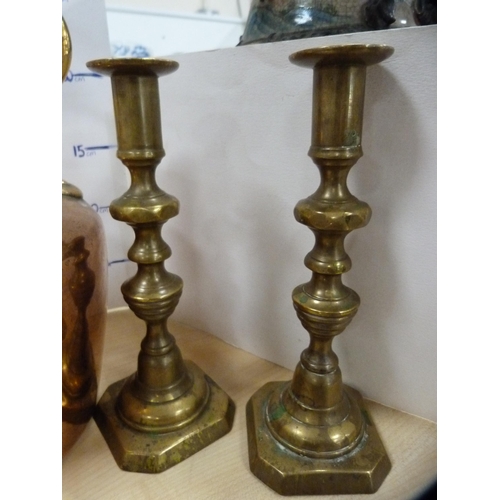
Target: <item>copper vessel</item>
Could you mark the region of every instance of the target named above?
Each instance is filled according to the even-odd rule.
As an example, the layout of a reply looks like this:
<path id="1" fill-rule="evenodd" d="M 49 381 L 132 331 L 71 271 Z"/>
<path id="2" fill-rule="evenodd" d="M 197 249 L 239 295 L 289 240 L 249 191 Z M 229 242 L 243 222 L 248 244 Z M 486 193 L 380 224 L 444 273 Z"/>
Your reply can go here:
<path id="1" fill-rule="evenodd" d="M 98 382 L 100 374 L 106 319 L 107 263 L 103 225 L 98 214 L 83 200 L 81 192 L 73 186 L 63 182 L 62 195 L 62 401 L 63 455 L 75 443 L 91 418 L 96 403 Z"/>

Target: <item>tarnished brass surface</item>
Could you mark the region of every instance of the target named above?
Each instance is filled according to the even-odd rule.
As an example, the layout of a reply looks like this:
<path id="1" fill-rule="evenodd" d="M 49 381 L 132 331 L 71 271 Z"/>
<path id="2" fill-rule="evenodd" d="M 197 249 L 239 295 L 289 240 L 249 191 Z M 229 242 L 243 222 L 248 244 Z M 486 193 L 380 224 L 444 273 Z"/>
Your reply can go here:
<path id="1" fill-rule="evenodd" d="M 101 398 L 98 411 L 94 417 L 107 441 L 117 462 L 123 470 L 134 472 L 147 472 L 152 473 L 161 472 L 177 464 L 226 434 L 231 430 L 234 414 L 234 406 L 232 402 L 222 390 L 192 362 L 186 361 L 186 367 L 197 377 L 207 383 L 210 391 L 210 398 L 192 423 L 166 433 L 146 432 L 140 434 L 125 423 L 117 412 L 115 403 L 119 393 L 123 387 L 125 380 L 117 382 L 109 387 Z"/>
<path id="2" fill-rule="evenodd" d="M 343 385 L 338 359 L 331 347 L 333 338 L 345 329 L 356 313 L 360 302 L 359 295 L 343 284 L 341 276 L 351 268 L 351 261 L 344 248 L 344 240 L 348 233 L 367 224 L 371 215 L 370 207 L 352 195 L 347 186 L 347 176 L 350 169 L 362 155 L 361 143 L 366 66 L 383 61 L 393 53 L 392 47 L 376 45 L 346 45 L 303 50 L 290 56 L 290 60 L 297 65 L 314 68 L 312 142 L 309 155 L 320 170 L 321 182 L 316 192 L 296 205 L 294 214 L 297 221 L 309 227 L 315 235 L 315 247 L 306 255 L 304 263 L 312 272 L 311 280 L 295 288 L 292 294 L 293 304 L 300 321 L 310 335 L 310 345 L 302 353 L 291 383 L 269 383 L 252 396 L 247 406 L 247 421 L 251 470 L 259 479 L 283 495 L 304 494 L 370 493 L 376 491 L 390 470 L 390 462 L 357 392 Z"/>
<path id="3" fill-rule="evenodd" d="M 389 472 L 391 465 L 381 441 L 358 392 L 351 388 L 344 386 L 344 390 L 350 399 L 355 402 L 362 416 L 364 429 L 361 439 L 353 451 L 335 459 L 324 457 L 312 457 L 296 452 L 292 452 L 277 440 L 269 425 L 269 419 L 280 419 L 285 408 L 275 408 L 269 413 L 269 397 L 284 392 L 288 387 L 288 382 L 271 382 L 264 386 L 252 396 L 247 405 L 247 420 L 250 466 L 253 473 L 274 490 L 283 495 L 355 494 L 360 493 L 371 493 L 377 490 Z M 322 431 L 319 425 L 316 430 Z"/>
<path id="4" fill-rule="evenodd" d="M 179 65 L 174 61 L 158 59 L 131 59 L 96 60 L 86 64 L 90 69 L 111 76 L 118 145 L 117 156 L 131 172 L 131 186 L 125 194 L 111 203 L 110 212 L 113 217 L 130 225 L 135 233 L 135 241 L 128 253 L 128 258 L 138 264 L 137 274 L 123 283 L 122 293 L 131 310 L 147 324 L 147 331 L 139 352 L 137 372 L 126 379 L 109 387 L 99 402 L 95 419 L 121 469 L 139 472 L 161 472 L 193 454 L 228 432 L 232 425 L 234 405 L 227 395 L 194 364 L 185 363 L 173 337 L 167 329 L 167 320 L 173 312 L 181 296 L 183 283 L 181 278 L 165 270 L 164 262 L 171 254 L 171 250 L 161 237 L 162 224 L 179 212 L 179 201 L 159 188 L 155 179 L 155 170 L 165 153 L 162 145 L 158 76 L 174 72 Z"/>

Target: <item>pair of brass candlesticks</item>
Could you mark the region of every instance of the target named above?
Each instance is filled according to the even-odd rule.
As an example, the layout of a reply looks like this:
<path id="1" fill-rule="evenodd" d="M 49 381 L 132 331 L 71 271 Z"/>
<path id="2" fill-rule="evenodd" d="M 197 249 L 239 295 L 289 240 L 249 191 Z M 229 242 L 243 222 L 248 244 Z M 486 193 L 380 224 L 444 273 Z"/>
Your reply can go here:
<path id="1" fill-rule="evenodd" d="M 270 382 L 255 393 L 247 404 L 247 422 L 250 468 L 255 475 L 274 490 L 284 495 L 311 494 L 366 493 L 377 491 L 390 469 L 391 464 L 358 392 L 343 385 L 337 357 L 331 349 L 332 338 L 344 330 L 358 310 L 359 296 L 342 283 L 341 275 L 350 269 L 351 262 L 344 249 L 344 239 L 349 232 L 367 224 L 371 214 L 369 206 L 352 195 L 345 184 L 349 170 L 362 155 L 361 142 L 366 66 L 380 62 L 392 54 L 393 48 L 382 45 L 346 45 L 304 50 L 290 56 L 292 63 L 314 68 L 312 145 L 309 154 L 320 170 L 321 184 L 315 193 L 297 204 L 294 217 L 313 231 L 317 241 L 304 263 L 312 272 L 311 280 L 292 291 L 293 304 L 301 322 L 311 337 L 310 346 L 303 352 L 291 382 Z M 138 265 L 137 274 L 122 285 L 122 293 L 132 311 L 146 322 L 147 330 L 139 355 L 137 373 L 112 385 L 105 391 L 97 407 L 95 419 L 119 466 L 125 470 L 140 472 L 162 472 L 230 432 L 234 415 L 234 404 L 228 396 L 192 362 L 184 361 L 166 325 L 178 302 L 182 291 L 182 279 L 164 270 L 164 262 L 172 252 L 161 236 L 161 225 L 178 213 L 179 201 L 160 189 L 155 180 L 155 170 L 164 154 L 161 135 L 158 77 L 176 70 L 179 65 L 175 61 L 155 59 L 107 59 L 87 63 L 92 70 L 111 76 L 118 143 L 117 155 L 130 171 L 131 185 L 127 192 L 110 205 L 111 216 L 132 226 L 137 236 L 127 256 Z"/>

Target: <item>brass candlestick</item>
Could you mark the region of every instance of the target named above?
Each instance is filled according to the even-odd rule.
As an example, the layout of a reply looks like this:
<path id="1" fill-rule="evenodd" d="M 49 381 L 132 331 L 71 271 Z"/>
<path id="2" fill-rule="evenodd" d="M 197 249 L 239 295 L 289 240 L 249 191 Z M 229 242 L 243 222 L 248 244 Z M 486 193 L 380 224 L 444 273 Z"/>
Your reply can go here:
<path id="1" fill-rule="evenodd" d="M 366 225 L 372 215 L 369 206 L 349 193 L 346 182 L 349 170 L 362 155 L 361 142 L 366 66 L 383 61 L 393 53 L 393 47 L 375 45 L 345 45 L 304 50 L 291 55 L 290 60 L 297 65 L 314 68 L 312 144 L 308 154 L 320 170 L 321 182 L 316 192 L 296 205 L 294 214 L 297 221 L 309 227 L 315 235 L 315 246 L 305 259 L 305 264 L 312 272 L 311 281 L 295 288 L 292 295 L 294 307 L 301 322 L 311 336 L 309 348 L 304 350 L 291 382 L 270 382 L 254 394 L 247 404 L 247 420 L 250 466 L 253 473 L 271 488 L 283 495 L 369 493 L 377 490 L 389 472 L 391 465 L 377 432 L 365 409 L 361 395 L 355 390 L 343 385 L 337 357 L 331 348 L 332 339 L 345 329 L 356 313 L 360 302 L 358 295 L 342 283 L 341 275 L 350 269 L 351 261 L 344 249 L 344 239 L 349 232 Z"/>
<path id="2" fill-rule="evenodd" d="M 179 200 L 159 189 L 155 179 L 155 170 L 165 153 L 162 145 L 158 77 L 175 71 L 179 65 L 176 61 L 155 59 L 109 59 L 93 61 L 87 64 L 90 69 L 111 76 L 118 145 L 117 155 L 131 173 L 131 186 L 125 194 L 111 203 L 110 212 L 113 217 L 130 225 L 135 233 L 135 241 L 128 253 L 128 258 L 138 264 L 137 274 L 122 284 L 122 293 L 131 310 L 147 324 L 147 331 L 139 352 L 137 372 L 128 378 L 112 384 L 103 395 L 98 405 L 95 419 L 112 452 L 117 463 L 124 470 L 139 472 L 161 472 L 185 459 L 218 439 L 230 431 L 234 415 L 234 404 L 222 390 L 192 362 L 184 361 L 172 335 L 168 331 L 167 320 L 174 310 L 180 298 L 183 284 L 181 278 L 165 270 L 164 262 L 171 254 L 171 250 L 161 237 L 161 228 L 168 219 L 177 215 L 179 210 Z"/>

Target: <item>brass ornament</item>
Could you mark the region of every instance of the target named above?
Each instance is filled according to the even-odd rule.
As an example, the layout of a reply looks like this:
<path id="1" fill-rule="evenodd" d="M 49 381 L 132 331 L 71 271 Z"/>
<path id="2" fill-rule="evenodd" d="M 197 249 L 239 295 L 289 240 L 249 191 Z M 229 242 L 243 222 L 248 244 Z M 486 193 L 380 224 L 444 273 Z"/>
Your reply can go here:
<path id="1" fill-rule="evenodd" d="M 305 258 L 304 264 L 312 271 L 311 281 L 294 288 L 292 295 L 293 305 L 300 321 L 310 336 L 310 345 L 302 353 L 291 382 L 270 382 L 254 394 L 247 404 L 247 422 L 250 468 L 258 478 L 282 495 L 372 493 L 378 489 L 390 470 L 391 465 L 385 449 L 357 391 L 343 384 L 337 357 L 331 347 L 333 338 L 345 329 L 356 313 L 360 303 L 359 295 L 342 283 L 342 274 L 351 269 L 351 261 L 344 248 L 345 237 L 353 230 L 365 226 L 371 218 L 371 208 L 351 194 L 347 186 L 348 172 L 362 155 L 361 141 L 366 72 L 366 66 L 383 61 L 393 53 L 393 48 L 385 45 L 344 45 L 303 50 L 289 56 L 292 63 L 314 69 L 312 139 L 309 155 L 320 170 L 321 182 L 316 192 L 296 205 L 294 212 L 296 220 L 310 228 L 315 236 L 315 245 Z"/>
<path id="2" fill-rule="evenodd" d="M 137 274 L 124 282 L 121 289 L 125 300 L 133 312 L 146 323 L 146 335 L 141 344 L 136 373 L 109 386 L 98 403 L 95 419 L 120 468 L 129 471 L 155 473 L 164 471 L 212 443 L 230 431 L 234 415 L 234 402 L 194 363 L 183 360 L 181 353 L 167 327 L 167 320 L 173 312 L 181 296 L 183 283 L 179 276 L 166 271 L 164 262 L 171 254 L 171 250 L 162 238 L 161 230 L 164 223 L 179 213 L 179 201 L 159 188 L 155 179 L 155 169 L 165 154 L 162 143 L 158 77 L 171 73 L 179 67 L 177 61 L 142 58 L 94 60 L 86 65 L 94 71 L 111 77 L 118 145 L 117 156 L 130 171 L 131 185 L 127 192 L 110 204 L 111 217 L 131 225 L 135 233 L 135 241 L 128 253 L 129 260 L 137 263 Z"/>
<path id="3" fill-rule="evenodd" d="M 72 55 L 72 50 L 71 41 L 68 28 L 63 17 L 62 22 L 62 81 L 64 81 L 69 71 Z"/>

